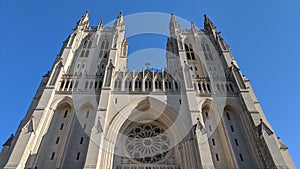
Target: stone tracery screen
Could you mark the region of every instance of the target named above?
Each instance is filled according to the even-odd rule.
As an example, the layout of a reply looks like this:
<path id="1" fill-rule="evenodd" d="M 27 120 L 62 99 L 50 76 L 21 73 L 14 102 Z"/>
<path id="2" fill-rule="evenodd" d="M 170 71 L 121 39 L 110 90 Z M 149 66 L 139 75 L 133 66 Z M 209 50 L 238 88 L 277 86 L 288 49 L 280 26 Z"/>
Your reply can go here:
<path id="1" fill-rule="evenodd" d="M 170 146 L 170 140 L 168 135 L 164 131 L 164 129 L 153 124 L 143 124 L 135 127 L 130 130 L 127 136 L 128 136 L 126 140 L 126 150 L 131 157 L 133 159 L 139 162 L 146 163 L 154 163 L 159 161 L 163 159 L 167 154 L 169 150 Z"/>

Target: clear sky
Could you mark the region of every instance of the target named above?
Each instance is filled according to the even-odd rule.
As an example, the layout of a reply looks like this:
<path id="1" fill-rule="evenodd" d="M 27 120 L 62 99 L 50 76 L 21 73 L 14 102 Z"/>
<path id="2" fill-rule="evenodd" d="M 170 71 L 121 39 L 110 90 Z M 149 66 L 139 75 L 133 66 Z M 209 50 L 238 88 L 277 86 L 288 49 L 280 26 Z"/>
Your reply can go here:
<path id="1" fill-rule="evenodd" d="M 2 89 L 0 101 L 1 106 L 0 115 L 0 143 L 4 143 L 10 134 L 15 132 L 26 112 L 36 91 L 42 76 L 50 69 L 62 43 L 72 31 L 76 23 L 86 10 L 89 10 L 91 24 L 96 26 L 99 20 L 103 19 L 104 25 L 116 18 L 121 10 L 126 15 L 141 12 L 155 12 L 172 13 L 189 21 L 193 21 L 197 27 L 203 28 L 203 15 L 207 14 L 222 33 L 225 40 L 229 45 L 242 71 L 251 81 L 252 85 L 269 121 L 278 136 L 280 136 L 288 147 L 297 166 L 300 166 L 300 148 L 299 144 L 300 136 L 299 127 L 300 113 L 298 108 L 300 93 L 299 89 L 300 57 L 299 53 L 300 47 L 300 0 L 229 0 L 225 1 L 205 0 L 125 0 L 118 1 L 114 0 L 101 1 L 97 0 L 82 1 L 77 0 L 63 1 L 47 0 L 43 1 L 31 0 L 27 1 L 21 0 L 0 0 L 0 52 L 1 64 L 0 68 L 1 76 L 0 88 Z M 145 36 L 134 36 L 129 39 L 129 51 L 133 56 L 138 56 L 140 50 L 148 48 L 158 48 L 164 50 L 166 45 L 166 36 L 147 35 Z M 135 59 L 129 58 L 129 62 Z M 138 67 L 137 64 L 130 67 Z M 157 66 L 164 66 L 163 63 Z"/>

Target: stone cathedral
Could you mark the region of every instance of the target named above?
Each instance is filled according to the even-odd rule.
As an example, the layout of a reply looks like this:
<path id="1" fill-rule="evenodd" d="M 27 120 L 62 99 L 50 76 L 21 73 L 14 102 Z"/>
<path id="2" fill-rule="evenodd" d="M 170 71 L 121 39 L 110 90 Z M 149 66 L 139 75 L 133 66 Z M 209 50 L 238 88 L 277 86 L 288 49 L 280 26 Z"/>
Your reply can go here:
<path id="1" fill-rule="evenodd" d="M 166 69 L 146 68 L 141 71 L 132 71 L 127 68 L 128 45 L 125 35 L 125 21 L 121 12 L 112 26 L 103 26 L 102 21 L 96 26 L 90 26 L 88 11 L 80 19 L 70 35 L 64 43 L 56 58 L 52 68 L 43 78 L 26 115 L 20 124 L 15 134 L 10 136 L 4 144 L 0 157 L 0 168 L 9 169 L 203 169 L 253 169 L 278 168 L 282 169 L 295 168 L 294 164 L 287 147 L 275 134 L 262 109 L 247 78 L 243 75 L 229 48 L 210 19 L 204 15 L 204 29 L 199 29 L 192 23 L 190 29 L 182 29 L 174 14 L 170 15 L 169 28 L 169 35 L 166 46 L 166 61 L 167 65 Z"/>

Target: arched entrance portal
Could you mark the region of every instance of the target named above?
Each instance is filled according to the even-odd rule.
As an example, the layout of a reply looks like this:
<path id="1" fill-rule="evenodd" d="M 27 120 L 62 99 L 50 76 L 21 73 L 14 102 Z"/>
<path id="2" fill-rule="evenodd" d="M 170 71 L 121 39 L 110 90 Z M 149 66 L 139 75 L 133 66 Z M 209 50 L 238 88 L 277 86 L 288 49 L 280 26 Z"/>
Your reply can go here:
<path id="1" fill-rule="evenodd" d="M 183 168 L 184 159 L 183 158 L 184 154 L 182 151 L 182 142 L 186 141 L 186 137 L 191 130 L 186 124 L 183 117 L 161 102 L 155 99 L 148 97 L 141 101 L 132 109 L 128 113 L 123 123 L 124 124 L 119 124 L 120 129 L 116 139 L 116 143 L 114 149 L 113 168 L 116 169 L 178 169 Z M 123 119 L 125 114 L 119 113 L 113 120 L 118 120 L 118 116 L 122 116 Z M 163 109 L 159 109 L 158 107 L 164 107 Z"/>

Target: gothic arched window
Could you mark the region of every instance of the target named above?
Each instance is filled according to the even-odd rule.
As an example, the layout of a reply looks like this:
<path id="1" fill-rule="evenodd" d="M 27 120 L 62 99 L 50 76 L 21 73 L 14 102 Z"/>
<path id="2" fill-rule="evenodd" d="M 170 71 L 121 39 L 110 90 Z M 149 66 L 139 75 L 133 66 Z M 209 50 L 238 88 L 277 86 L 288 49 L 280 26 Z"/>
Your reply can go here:
<path id="1" fill-rule="evenodd" d="M 152 89 L 152 81 L 151 74 L 148 74 L 148 76 L 145 80 L 145 90 L 147 91 L 151 91 Z"/>
<path id="2" fill-rule="evenodd" d="M 89 49 L 90 50 L 92 45 L 92 41 L 88 38 L 87 38 L 83 41 L 82 50 L 80 56 L 81 57 L 88 57 L 89 53 Z"/>
<path id="3" fill-rule="evenodd" d="M 195 60 L 195 56 L 192 46 L 192 44 L 188 42 L 187 41 L 184 45 L 186 53 L 187 59 L 190 60 Z"/>
<path id="4" fill-rule="evenodd" d="M 175 88 L 178 92 L 180 88 L 180 83 L 176 81 L 175 82 Z"/>
<path id="5" fill-rule="evenodd" d="M 73 43 L 76 36 L 76 34 L 73 34 L 71 38 L 70 39 L 68 46 L 71 47 Z"/>
<path id="6" fill-rule="evenodd" d="M 132 87 L 131 83 L 132 83 L 130 79 L 128 79 L 130 78 L 126 79 L 125 84 L 125 90 L 131 91 Z"/>
<path id="7" fill-rule="evenodd" d="M 204 54 L 206 60 L 213 60 L 213 58 L 209 45 L 205 42 L 203 43 L 201 43 L 201 44 Z"/>
<path id="8" fill-rule="evenodd" d="M 202 91 L 201 83 L 198 82 L 197 84 L 200 92 Z"/>
<path id="9" fill-rule="evenodd" d="M 139 78 L 138 77 L 135 81 L 135 91 L 142 91 L 142 80 Z"/>
<path id="10" fill-rule="evenodd" d="M 109 41 L 106 39 L 104 39 L 101 43 L 99 57 L 101 58 L 104 57 L 102 58 L 107 58 L 108 57 L 109 47 Z"/>
<path id="11" fill-rule="evenodd" d="M 155 81 L 155 89 L 160 89 L 161 91 L 162 87 L 162 83 L 161 80 L 157 78 Z"/>
<path id="12" fill-rule="evenodd" d="M 115 90 L 121 90 L 121 81 L 118 77 L 115 81 L 115 82 L 114 86 Z"/>
<path id="13" fill-rule="evenodd" d="M 168 78 L 165 82 L 165 89 L 166 91 L 170 91 L 172 88 L 172 83 Z"/>
<path id="14" fill-rule="evenodd" d="M 145 81 L 145 90 L 147 91 L 151 91 L 152 89 L 152 80 L 149 78 L 148 77 Z"/>

